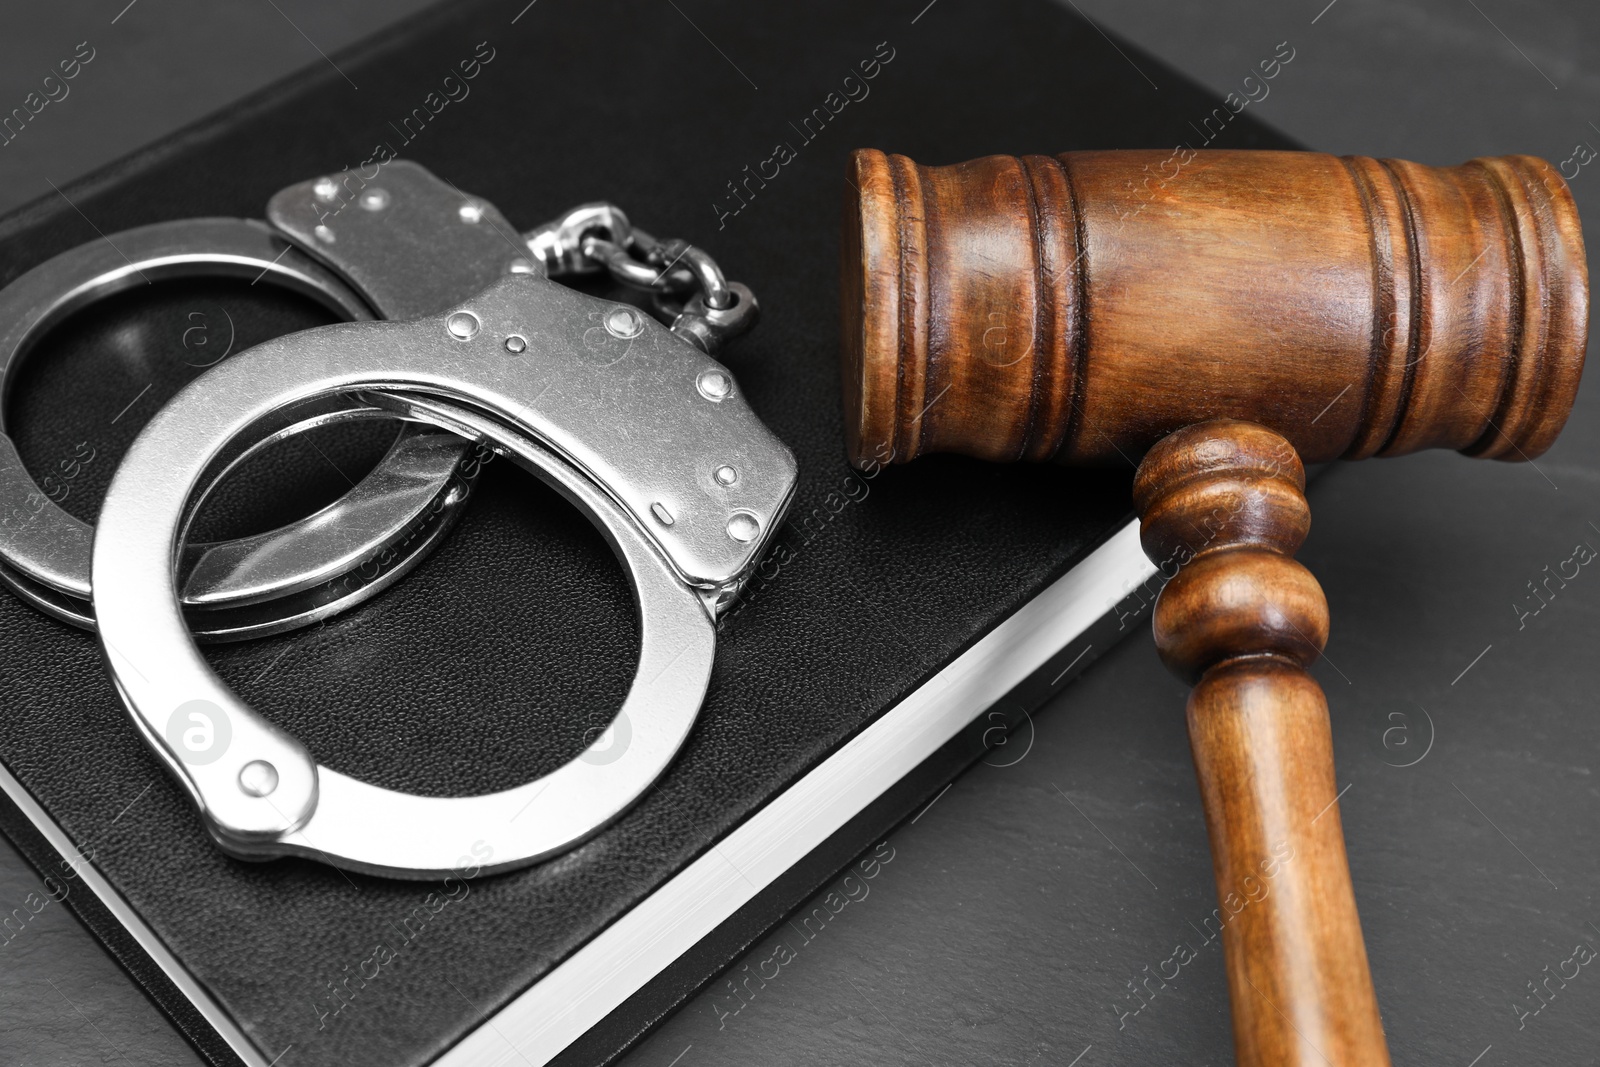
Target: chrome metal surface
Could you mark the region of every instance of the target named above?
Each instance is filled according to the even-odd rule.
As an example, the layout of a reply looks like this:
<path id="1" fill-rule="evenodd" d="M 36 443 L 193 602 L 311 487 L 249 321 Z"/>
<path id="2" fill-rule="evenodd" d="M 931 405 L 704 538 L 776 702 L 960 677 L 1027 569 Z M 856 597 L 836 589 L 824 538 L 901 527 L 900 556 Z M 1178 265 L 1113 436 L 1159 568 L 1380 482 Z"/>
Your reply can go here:
<path id="1" fill-rule="evenodd" d="M 554 278 L 573 275 L 593 274 L 605 269 L 605 264 L 585 250 L 585 238 L 600 237 L 616 246 L 626 246 L 633 230 L 626 214 L 617 206 L 603 202 L 592 202 L 575 207 L 559 217 L 528 232 L 523 238 L 536 258 L 545 265 L 547 276 Z"/>
<path id="2" fill-rule="evenodd" d="M 694 287 L 695 278 L 688 268 L 670 264 L 664 260 L 652 263 L 648 258 L 635 258 L 635 254 L 628 247 L 601 237 L 591 235 L 584 238 L 582 245 L 583 256 L 601 264 L 615 280 L 627 286 L 647 292 L 668 293 L 686 292 Z"/>
<path id="3" fill-rule="evenodd" d="M 636 337 L 616 338 L 601 325 L 621 305 L 574 292 L 535 275 L 513 274 L 449 312 L 414 321 L 340 324 L 272 340 L 235 357 L 193 383 L 157 414 L 130 449 L 108 491 L 94 550 L 95 606 L 104 651 L 116 686 L 145 738 L 192 793 L 219 845 L 239 856 L 303 855 L 374 873 L 434 877 L 490 849 L 486 870 L 520 866 L 569 847 L 620 815 L 664 770 L 693 724 L 710 674 L 716 606 L 746 580 L 793 496 L 797 472 L 793 457 L 745 404 L 726 369 L 648 317 Z M 532 783 L 486 797 L 427 798 L 381 789 L 316 765 L 300 743 L 262 718 L 221 683 L 189 638 L 173 587 L 176 556 L 198 491 L 241 454 L 231 443 L 298 421 L 310 406 L 354 392 L 372 403 L 483 440 L 552 483 L 601 527 L 625 565 L 639 601 L 642 639 L 639 671 L 615 723 L 632 737 L 619 753 L 604 736 L 571 763 Z M 695 383 L 712 373 L 725 376 L 731 387 L 719 401 L 707 400 Z M 278 781 L 269 793 L 253 795 L 268 776 L 244 767 L 258 761 L 270 764 Z M 479 324 L 468 338 L 449 327 L 463 313 Z M 731 486 L 715 472 L 729 465 L 739 472 Z M 511 336 L 527 341 L 520 355 L 505 347 Z"/>
<path id="4" fill-rule="evenodd" d="M 740 282 L 730 282 L 727 287 L 728 303 L 726 307 L 717 308 L 710 306 L 706 294 L 696 294 L 674 314 L 669 305 L 662 301 L 657 309 L 670 317 L 672 330 L 709 354 L 715 354 L 726 342 L 751 330 L 759 319 L 759 304 L 751 290 Z"/>
<path id="5" fill-rule="evenodd" d="M 419 165 L 402 159 L 383 164 L 370 179 L 354 170 L 288 186 L 271 197 L 267 209 L 267 220 L 303 250 L 330 267 L 365 296 L 387 319 L 405 319 L 437 313 L 480 291 L 527 262 L 529 247 L 513 226 L 492 204 L 464 193 Z M 379 193 L 382 207 L 367 208 L 361 198 Z"/>
<path id="6" fill-rule="evenodd" d="M 268 636 L 308 625 L 361 604 L 404 577 L 433 550 L 461 516 L 482 458 L 461 448 L 456 435 L 431 433 L 407 433 L 390 452 L 390 459 L 344 497 L 298 523 L 313 549 L 303 554 L 272 532 L 228 542 L 184 546 L 178 572 L 188 626 L 198 641 L 213 643 Z M 90 602 L 41 584 L 0 562 L 0 582 L 46 615 L 85 629 L 95 629 Z M 246 455 L 277 439 L 329 422 L 395 416 L 393 411 L 362 406 L 345 407 L 292 426 L 245 450 Z M 323 567 L 302 570 L 300 583 L 282 589 L 275 580 L 297 562 L 322 559 Z M 219 575 L 242 596 L 196 607 L 193 603 L 217 587 Z M 391 518 L 410 509 L 411 497 L 424 485 L 429 490 L 422 509 L 397 526 Z M 439 488 L 434 475 L 444 461 L 453 464 L 451 477 Z M 274 595 L 249 596 L 252 584 L 274 586 Z M 288 561 L 278 558 L 285 550 L 297 553 Z"/>
<path id="7" fill-rule="evenodd" d="M 671 263 L 681 262 L 689 268 L 698 282 L 699 296 L 708 307 L 720 310 L 731 308 L 733 300 L 728 283 L 720 268 L 710 256 L 702 250 L 679 239 L 668 243 L 662 250 L 661 256 Z"/>
<path id="8" fill-rule="evenodd" d="M 641 646 L 635 679 L 611 727 L 572 761 L 543 777 L 499 793 L 459 798 L 421 797 L 375 786 L 319 766 L 316 809 L 306 823 L 257 856 L 291 854 L 316 859 L 334 858 L 340 865 L 372 873 L 406 877 L 438 876 L 481 860 L 485 871 L 511 869 L 556 854 L 588 838 L 626 811 L 664 772 L 690 733 L 708 685 L 715 644 L 714 624 L 700 598 L 678 578 L 656 548 L 604 492 L 534 440 L 476 412 L 440 402 L 431 406 L 441 424 L 467 428 L 562 493 L 602 531 L 623 565 L 633 587 L 641 621 Z"/>
<path id="9" fill-rule="evenodd" d="M 620 209 L 603 201 L 581 205 L 524 235 L 527 244 L 552 278 L 596 273 L 604 269 L 619 283 L 654 295 L 656 311 L 681 336 L 708 354 L 714 354 L 729 340 L 751 329 L 760 310 L 748 287 L 729 281 L 713 258 L 705 251 L 680 239 L 661 241 L 631 223 Z"/>
<path id="10" fill-rule="evenodd" d="M 674 312 L 676 332 L 709 353 L 753 322 L 754 297 L 734 282 L 735 310 L 695 319 L 691 311 L 721 291 L 722 276 L 712 260 L 681 242 L 662 243 L 630 224 L 624 212 L 610 204 L 587 204 L 523 238 L 491 204 L 465 194 L 418 165 L 397 159 L 367 178 L 357 171 L 325 176 L 288 187 L 273 197 L 267 212 L 279 231 L 256 221 L 196 218 L 140 228 L 61 254 L 0 290 L 0 582 L 52 617 L 92 629 L 88 596 L 91 527 L 63 510 L 31 479 L 4 428 L 3 394 L 31 344 L 68 315 L 97 299 L 148 281 L 203 275 L 261 279 L 310 297 L 350 319 L 411 317 L 436 312 L 504 275 L 538 271 L 533 258 L 565 275 L 609 269 L 623 277 L 622 259 L 642 272 L 634 284 L 664 294 L 695 293 L 684 313 Z M 437 542 L 466 498 L 455 470 L 467 457 L 453 436 L 421 440 L 408 428 L 372 473 L 346 497 L 298 522 L 239 542 L 186 547 L 182 596 L 196 634 L 208 641 L 274 634 L 324 617 L 368 598 L 401 576 Z M 620 305 L 600 325 L 619 340 L 630 341 L 643 327 L 634 310 Z M 340 579 L 381 556 L 393 564 L 352 585 Z M 613 241 L 610 259 L 593 259 L 583 249 L 597 240 Z M 466 316 L 451 323 L 452 335 L 469 340 L 478 327 Z M 507 353 L 526 352 L 528 339 L 515 335 L 502 339 Z M 393 559 L 397 545 L 417 558 Z"/>
<path id="11" fill-rule="evenodd" d="M 430 432 L 403 433 L 382 464 L 350 492 L 295 524 L 299 536 L 289 543 L 276 531 L 215 544 L 185 547 L 180 568 L 182 597 L 185 607 L 223 609 L 231 606 L 260 605 L 360 571 L 362 564 L 412 535 L 423 518 L 444 508 L 456 509 L 451 497 L 466 498 L 460 468 L 472 458 L 452 436 Z M 393 413 L 376 407 L 358 406 L 343 408 L 300 423 L 255 444 L 252 453 L 273 442 L 326 424 L 393 417 Z"/>
<path id="12" fill-rule="evenodd" d="M 372 311 L 356 291 L 258 221 L 208 217 L 142 227 L 64 252 L 27 272 L 0 291 L 0 581 L 50 616 L 87 628 L 94 624 L 88 605 L 92 527 L 62 509 L 28 474 L 6 429 L 3 402 L 31 345 L 67 316 L 106 296 L 157 280 L 202 276 L 248 278 L 297 292 L 352 320 L 371 319 Z M 452 515 L 460 502 L 451 478 L 464 453 L 449 437 L 422 441 L 408 428 L 374 470 L 351 494 L 312 516 L 240 542 L 193 546 L 189 551 L 198 561 L 184 591 L 185 603 L 197 609 L 195 624 L 204 635 L 240 637 L 276 632 L 336 611 L 378 592 L 364 582 L 357 597 L 341 598 L 328 591 L 308 601 L 306 592 L 328 583 L 335 573 L 403 540 L 419 553 L 434 542 L 409 536 L 420 527 L 442 525 L 433 509 L 447 502 Z M 206 618 L 206 610 L 249 606 L 247 626 L 240 616 Z"/>

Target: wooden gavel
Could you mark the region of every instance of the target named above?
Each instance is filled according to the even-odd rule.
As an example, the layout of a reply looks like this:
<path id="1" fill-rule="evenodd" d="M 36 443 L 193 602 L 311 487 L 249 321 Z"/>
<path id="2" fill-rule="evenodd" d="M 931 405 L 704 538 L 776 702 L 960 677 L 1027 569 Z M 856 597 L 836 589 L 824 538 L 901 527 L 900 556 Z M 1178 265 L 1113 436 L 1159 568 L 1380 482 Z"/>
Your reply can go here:
<path id="1" fill-rule="evenodd" d="M 849 162 L 841 258 L 843 387 L 848 454 L 860 466 L 943 451 L 1002 461 L 1139 462 L 1133 490 L 1144 550 L 1168 578 L 1154 609 L 1154 634 L 1162 662 L 1193 685 L 1186 716 L 1211 844 L 1219 900 L 1234 914 L 1222 931 L 1239 1064 L 1371 1067 L 1390 1063 L 1364 949 L 1339 816 L 1326 697 L 1307 671 L 1328 639 L 1328 606 L 1317 580 L 1292 557 L 1310 529 L 1302 464 L 1447 447 L 1475 456 L 1524 461 L 1548 449 L 1569 415 L 1581 375 L 1587 332 L 1587 275 L 1579 223 L 1567 185 L 1546 161 L 1526 156 L 1483 158 L 1452 168 L 1320 153 L 1178 150 L 989 157 L 942 168 L 862 149 Z"/>

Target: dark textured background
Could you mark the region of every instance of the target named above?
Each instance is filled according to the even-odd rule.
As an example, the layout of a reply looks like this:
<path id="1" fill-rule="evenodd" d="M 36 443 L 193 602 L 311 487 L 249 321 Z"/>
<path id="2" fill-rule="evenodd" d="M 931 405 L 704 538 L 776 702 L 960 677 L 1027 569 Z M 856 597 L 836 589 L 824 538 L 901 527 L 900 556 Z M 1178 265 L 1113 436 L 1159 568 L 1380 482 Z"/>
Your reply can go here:
<path id="1" fill-rule="evenodd" d="M 1332 470 L 1311 493 L 1316 526 L 1302 557 L 1326 585 L 1334 614 L 1334 638 L 1319 672 L 1334 706 L 1345 824 L 1381 1003 L 1397 1063 L 1534 1064 L 1593 1060 L 1600 981 L 1586 969 L 1520 1029 L 1512 1005 L 1539 1006 L 1525 987 L 1597 934 L 1594 692 L 1600 675 L 1593 652 L 1600 587 L 1586 570 L 1521 630 L 1512 605 L 1583 539 L 1600 547 L 1600 474 L 1593 459 L 1600 419 L 1590 384 L 1564 440 L 1535 469 L 1432 455 Z M 714 985 L 628 1058 L 639 1065 L 781 1063 L 1223 1063 L 1230 1057 L 1220 952 L 1208 949 L 1120 1031 L 1115 1006 L 1132 1009 L 1124 984 L 1167 957 L 1211 909 L 1209 860 L 1181 726 L 1181 688 L 1161 674 L 1146 637 L 1110 654 L 1026 730 L 978 767 L 888 841 L 893 857 L 813 943 L 793 936 L 798 956 L 744 1009 Z M 1523 150 L 1565 161 L 1578 140 L 1600 145 L 1600 82 L 1593 70 L 1600 20 L 1591 6 L 1462 2 L 1223 3 L 1180 5 L 1102 0 L 1079 8 L 1224 93 L 1286 38 L 1297 56 L 1252 111 L 1314 147 L 1451 164 L 1476 154 Z M 247 86 L 245 65 L 217 46 L 225 40 L 267 77 L 276 42 L 283 66 L 316 57 L 298 35 L 270 36 L 271 7 L 200 16 L 142 0 L 106 34 L 138 24 L 116 92 L 77 96 L 58 108 L 63 146 L 13 163 L 20 144 L 0 151 L 11 204 L 165 130 Z M 54 904 L 0 954 L 0 1035 L 25 1063 L 192 1063 L 191 1054 Z M 26 62 L 70 46 L 113 16 L 98 6 L 54 9 L 38 28 L 1 34 L 0 86 L 26 91 Z M 1131 74 L 1081 106 L 1172 87 L 1130 50 L 1156 87 Z M 1583 213 L 1600 212 L 1600 160 L 1572 181 Z M 0 890 L 20 900 L 38 879 L 15 863 Z M 939 0 L 922 18 L 971 17 L 972 0 Z M 329 52 L 312 8 L 282 5 Z M 1044 131 L 1023 149 L 1061 148 Z M 774 954 L 771 941 L 751 954 L 751 965 Z M 163 94 L 191 110 L 161 112 Z"/>

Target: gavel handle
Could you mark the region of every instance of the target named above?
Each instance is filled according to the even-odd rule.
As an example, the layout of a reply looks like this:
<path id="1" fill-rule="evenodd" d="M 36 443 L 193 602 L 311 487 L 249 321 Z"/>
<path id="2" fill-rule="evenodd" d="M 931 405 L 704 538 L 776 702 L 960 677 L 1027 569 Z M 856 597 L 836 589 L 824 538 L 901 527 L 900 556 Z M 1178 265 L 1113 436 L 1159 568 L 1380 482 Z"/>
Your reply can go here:
<path id="1" fill-rule="evenodd" d="M 1187 707 L 1189 733 L 1210 839 L 1219 904 L 1210 926 L 1220 926 L 1228 974 L 1238 1064 L 1244 1067 L 1386 1067 L 1390 1063 L 1364 948 L 1343 839 L 1326 698 L 1306 669 L 1319 656 L 1328 634 L 1328 606 L 1317 581 L 1293 557 L 1310 527 L 1302 463 L 1285 438 L 1255 424 L 1216 419 L 1181 429 L 1154 446 L 1139 468 L 1134 487 L 1145 551 L 1170 578 L 1156 602 L 1154 628 L 1158 649 L 1166 665 L 1194 685 Z"/>

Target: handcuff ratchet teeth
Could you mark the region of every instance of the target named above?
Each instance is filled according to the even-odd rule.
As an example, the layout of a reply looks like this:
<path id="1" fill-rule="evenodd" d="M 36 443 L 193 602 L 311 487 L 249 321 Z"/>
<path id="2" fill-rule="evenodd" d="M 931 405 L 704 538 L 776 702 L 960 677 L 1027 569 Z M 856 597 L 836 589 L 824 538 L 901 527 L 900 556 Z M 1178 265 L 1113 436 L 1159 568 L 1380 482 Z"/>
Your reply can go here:
<path id="1" fill-rule="evenodd" d="M 444 313 L 406 321 L 343 323 L 277 338 L 235 356 L 189 385 L 153 418 L 123 458 L 106 497 L 94 543 L 93 594 L 101 644 L 119 694 L 148 744 L 186 786 L 219 846 L 241 859 L 299 855 L 370 873 L 417 878 L 445 875 L 473 848 L 490 850 L 486 871 L 520 867 L 572 847 L 614 820 L 662 774 L 690 732 L 709 682 L 718 613 L 747 579 L 784 515 L 798 483 L 795 458 L 749 408 L 729 371 L 700 348 L 695 329 L 669 329 L 632 306 L 566 289 L 507 255 L 498 260 L 505 277 Z M 485 443 L 556 487 L 601 529 L 624 565 L 639 604 L 641 644 L 637 674 L 611 730 L 569 763 L 537 780 L 501 792 L 469 797 L 422 797 L 364 783 L 317 764 L 301 743 L 248 706 L 221 681 L 192 642 L 174 590 L 174 570 L 189 520 L 205 488 L 251 439 L 314 416 L 352 396 Z M 403 202 L 440 227 L 505 227 L 504 252 L 527 247 L 489 205 L 467 199 L 420 168 L 387 165 L 382 208 L 334 216 L 294 189 L 277 196 L 268 213 L 281 230 L 316 241 L 319 257 L 331 260 L 356 243 L 388 244 L 392 270 L 447 276 L 452 236 L 441 231 L 435 244 L 417 218 L 385 231 L 373 216 Z M 381 293 L 386 280 L 341 263 L 357 284 Z"/>

